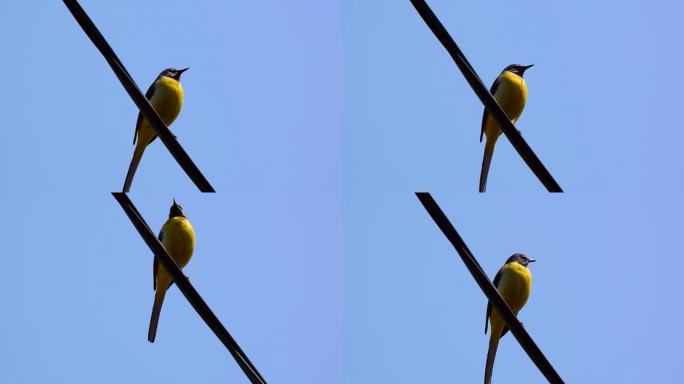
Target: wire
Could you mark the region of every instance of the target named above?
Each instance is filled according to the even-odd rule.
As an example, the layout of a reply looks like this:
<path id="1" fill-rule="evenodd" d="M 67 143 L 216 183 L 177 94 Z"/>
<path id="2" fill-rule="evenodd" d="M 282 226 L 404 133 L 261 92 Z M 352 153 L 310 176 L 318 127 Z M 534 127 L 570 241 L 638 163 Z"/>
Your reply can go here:
<path id="1" fill-rule="evenodd" d="M 549 192 L 563 192 L 560 186 L 555 180 L 526 142 L 487 89 L 458 46 L 424 0 L 410 0 L 413 5 L 428 26 L 451 56 L 471 87 L 490 114 L 494 117 L 501 127 L 503 132 L 521 157 Z"/>
<path id="2" fill-rule="evenodd" d="M 169 255 L 142 217 L 137 209 L 125 193 L 119 192 L 112 192 L 113 196 L 119 203 L 143 239 L 154 254 L 157 259 L 168 272 L 180 290 L 195 310 L 228 350 L 246 375 L 252 384 L 263 384 L 267 383 L 237 343 L 189 281 L 180 268 Z"/>
<path id="3" fill-rule="evenodd" d="M 502 316 L 508 328 L 537 367 L 550 383 L 557 384 L 563 384 L 562 379 L 527 332 L 500 295 L 497 289 L 490 281 L 471 252 L 462 238 L 430 194 L 425 192 L 417 192 L 416 195 L 437 225 L 454 247 L 465 265 L 490 302 Z"/>
<path id="4" fill-rule="evenodd" d="M 155 132 L 174 158 L 198 188 L 202 192 L 216 192 L 178 142 L 132 79 L 130 75 L 116 55 L 106 40 L 76 0 L 62 0 L 79 25 L 104 57 L 113 71 L 143 115 L 151 124 Z M 127 189 L 122 192 L 129 192 Z"/>

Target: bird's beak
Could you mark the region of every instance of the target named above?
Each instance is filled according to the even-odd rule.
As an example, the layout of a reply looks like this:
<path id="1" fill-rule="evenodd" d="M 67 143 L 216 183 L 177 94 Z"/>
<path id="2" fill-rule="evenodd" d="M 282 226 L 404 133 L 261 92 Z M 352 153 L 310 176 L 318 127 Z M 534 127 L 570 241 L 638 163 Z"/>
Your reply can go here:
<path id="1" fill-rule="evenodd" d="M 177 205 L 176 200 L 175 202 L 175 198 L 173 198 L 173 205 Z"/>
<path id="2" fill-rule="evenodd" d="M 174 77 L 173 78 L 179 81 L 181 76 L 183 72 L 187 71 L 190 68 L 183 68 L 185 69 L 177 70 Z"/>
<path id="3" fill-rule="evenodd" d="M 522 66 L 523 71 L 522 71 L 523 73 L 528 69 L 534 66 L 534 64 L 530 64 L 532 65 Z"/>
<path id="4" fill-rule="evenodd" d="M 528 259 L 528 262 L 532 263 L 530 262 L 535 262 L 538 260 L 534 259 Z"/>

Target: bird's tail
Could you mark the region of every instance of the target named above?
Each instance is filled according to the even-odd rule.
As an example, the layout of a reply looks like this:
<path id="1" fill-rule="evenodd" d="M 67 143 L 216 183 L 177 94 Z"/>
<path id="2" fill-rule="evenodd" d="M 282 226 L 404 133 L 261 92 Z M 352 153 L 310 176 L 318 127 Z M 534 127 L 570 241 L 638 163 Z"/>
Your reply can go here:
<path id="1" fill-rule="evenodd" d="M 164 299 L 166 291 L 158 288 L 155 294 L 155 298 L 152 310 L 148 332 L 148 341 L 152 344 L 155 340 L 156 334 L 160 313 Z"/>
<path id="2" fill-rule="evenodd" d="M 128 172 L 124 183 L 123 190 L 124 193 L 128 193 L 133 180 L 134 175 L 136 171 L 145 149 L 145 145 L 141 145 L 139 141 L 136 146 L 134 152 L 133 157 L 129 166 Z"/>
<path id="3" fill-rule="evenodd" d="M 484 384 L 490 384 L 492 375 L 494 362 L 496 354 L 498 347 L 499 340 L 500 338 L 492 332 L 490 339 L 485 368 Z"/>
<path id="4" fill-rule="evenodd" d="M 491 138 L 487 137 L 482 164 L 480 179 L 479 188 L 479 192 L 486 192 L 487 179 L 495 145 L 496 141 L 496 138 Z"/>

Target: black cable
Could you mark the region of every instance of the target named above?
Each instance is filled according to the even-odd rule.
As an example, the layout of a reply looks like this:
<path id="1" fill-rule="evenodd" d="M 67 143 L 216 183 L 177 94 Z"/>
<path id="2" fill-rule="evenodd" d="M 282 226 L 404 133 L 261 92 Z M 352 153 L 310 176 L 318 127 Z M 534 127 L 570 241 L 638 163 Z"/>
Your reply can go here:
<path id="1" fill-rule="evenodd" d="M 130 75 L 100 32 L 76 0 L 62 0 L 65 4 L 75 19 L 109 64 L 113 71 L 143 115 L 151 124 L 155 132 L 174 158 L 198 188 L 202 192 L 216 192 L 178 142 L 132 79 Z"/>
<path id="2" fill-rule="evenodd" d="M 469 271 L 488 299 L 503 318 L 508 328 L 537 367 L 550 383 L 557 384 L 563 384 L 562 379 L 527 332 L 500 295 L 497 289 L 490 281 L 469 249 L 464 241 L 429 193 L 417 191 L 416 195 L 434 221 L 454 247 Z"/>
<path id="3" fill-rule="evenodd" d="M 540 160 L 522 137 L 478 76 L 458 46 L 424 0 L 410 0 L 413 5 L 428 26 L 451 56 L 473 90 L 484 105 L 487 111 L 494 117 L 501 127 L 503 132 L 521 157 L 549 192 L 564 192 Z"/>
<path id="4" fill-rule="evenodd" d="M 144 220 L 141 215 L 126 194 L 121 192 L 113 192 L 112 194 L 119 203 L 141 236 L 163 267 L 168 271 L 174 282 L 195 310 L 228 350 L 246 375 L 252 384 L 265 384 L 266 382 L 237 343 L 189 281 L 180 268 L 168 254 Z"/>

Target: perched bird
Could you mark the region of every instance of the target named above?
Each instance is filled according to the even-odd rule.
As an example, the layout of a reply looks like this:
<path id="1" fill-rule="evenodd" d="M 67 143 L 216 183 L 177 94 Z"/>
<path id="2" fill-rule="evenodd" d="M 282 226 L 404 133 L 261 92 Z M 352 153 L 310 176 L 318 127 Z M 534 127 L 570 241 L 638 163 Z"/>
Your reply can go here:
<path id="1" fill-rule="evenodd" d="M 170 209 L 169 218 L 163 226 L 158 237 L 165 249 L 178 266 L 182 268 L 188 263 L 193 254 L 195 238 L 194 230 L 191 224 L 184 214 L 182 207 L 174 201 Z M 171 277 L 155 256 L 153 264 L 153 286 L 155 290 L 155 298 L 151 316 L 148 334 L 148 342 L 154 342 L 161 309 L 166 292 L 173 282 Z"/>
<path id="2" fill-rule="evenodd" d="M 497 288 L 500 294 L 515 315 L 523 308 L 530 294 L 532 279 L 531 273 L 527 267 L 529 263 L 537 261 L 518 253 L 509 257 L 503 267 L 499 270 L 494 279 L 493 283 Z M 487 331 L 488 320 L 491 327 L 490 338 L 485 370 L 484 383 L 490 384 L 496 352 L 498 347 L 499 340 L 508 330 L 503 319 L 495 309 L 493 312 L 491 303 L 488 303 L 486 312 L 485 331 L 485 335 Z"/>
<path id="3" fill-rule="evenodd" d="M 523 77 L 524 72 L 533 65 L 524 65 L 513 64 L 506 67 L 497 78 L 491 87 L 490 91 L 511 122 L 515 123 L 520 116 L 526 104 L 527 92 L 527 88 L 526 83 Z M 485 192 L 486 188 L 488 174 L 493 153 L 496 142 L 502 132 L 501 128 L 494 118 L 490 116 L 486 109 L 484 109 L 480 139 L 480 143 L 485 133 L 486 135 L 486 142 L 481 171 L 479 189 L 480 192 Z"/>
<path id="4" fill-rule="evenodd" d="M 146 92 L 145 96 L 150 102 L 152 106 L 166 125 L 170 126 L 179 114 L 183 103 L 183 90 L 180 80 L 181 74 L 189 68 L 179 70 L 173 68 L 169 68 L 162 71 Z M 129 192 L 132 181 L 137 168 L 145 149 L 157 136 L 150 123 L 139 112 L 135 130 L 133 143 L 136 144 L 131 162 L 128 171 L 123 188 L 123 192 Z"/>

